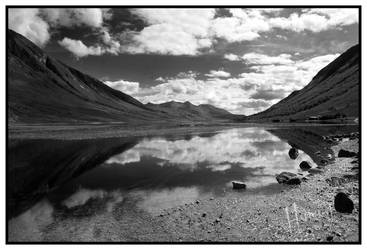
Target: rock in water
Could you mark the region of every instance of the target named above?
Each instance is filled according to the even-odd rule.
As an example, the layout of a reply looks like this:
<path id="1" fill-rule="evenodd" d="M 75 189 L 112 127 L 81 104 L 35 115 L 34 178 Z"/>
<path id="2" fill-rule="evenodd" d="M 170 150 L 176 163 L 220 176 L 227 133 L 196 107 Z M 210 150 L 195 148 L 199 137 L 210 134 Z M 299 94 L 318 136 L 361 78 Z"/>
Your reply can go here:
<path id="1" fill-rule="evenodd" d="M 303 170 L 307 170 L 312 168 L 311 164 L 309 163 L 311 162 L 306 161 L 302 161 L 299 166 L 301 166 L 299 167 Z"/>
<path id="2" fill-rule="evenodd" d="M 343 213 L 352 213 L 352 212 L 354 208 L 354 204 L 352 200 L 348 197 L 348 195 L 343 192 L 339 192 L 335 197 L 334 202 L 334 206 L 336 210 L 337 211 Z"/>
<path id="3" fill-rule="evenodd" d="M 246 184 L 242 182 L 234 181 L 232 181 L 233 189 L 246 189 Z"/>
<path id="4" fill-rule="evenodd" d="M 301 179 L 297 177 L 293 177 L 295 178 L 292 178 L 287 181 L 286 180 L 286 184 L 291 185 L 300 185 L 301 183 Z"/>
<path id="5" fill-rule="evenodd" d="M 288 172 L 283 172 L 281 173 L 277 175 L 276 174 L 276 178 L 279 184 L 284 183 L 285 183 L 289 180 L 297 176 L 296 174 Z"/>
<path id="6" fill-rule="evenodd" d="M 297 158 L 299 154 L 298 149 L 297 149 L 293 147 L 289 150 L 289 154 L 288 152 L 290 158 L 292 159 L 296 159 Z"/>
<path id="7" fill-rule="evenodd" d="M 357 156 L 357 153 L 341 149 L 338 154 L 338 157 L 352 157 Z"/>

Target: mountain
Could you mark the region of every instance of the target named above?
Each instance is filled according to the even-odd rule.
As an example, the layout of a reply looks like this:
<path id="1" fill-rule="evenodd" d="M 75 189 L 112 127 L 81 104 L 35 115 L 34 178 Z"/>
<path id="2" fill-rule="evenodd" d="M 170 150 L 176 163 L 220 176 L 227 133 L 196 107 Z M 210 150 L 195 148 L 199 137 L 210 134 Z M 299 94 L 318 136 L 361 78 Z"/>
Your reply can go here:
<path id="1" fill-rule="evenodd" d="M 235 119 L 238 117 L 227 112 L 224 116 L 225 111 L 208 106 L 205 112 L 200 112 L 206 117 L 200 117 L 196 114 L 191 116 L 189 110 L 185 111 L 184 117 L 167 109 L 161 110 L 142 103 L 128 95 L 111 88 L 100 81 L 77 70 L 49 56 L 38 47 L 26 38 L 12 30 L 8 30 L 7 43 L 8 76 L 7 81 L 8 105 L 8 120 L 10 124 L 19 123 L 25 124 L 46 123 L 72 123 L 95 122 L 117 122 L 136 123 L 162 121 L 168 120 L 175 122 L 182 120 L 201 119 L 215 119 L 219 117 L 227 119 Z"/>
<path id="2" fill-rule="evenodd" d="M 239 120 L 244 118 L 246 116 L 240 115 L 235 115 L 223 109 L 218 108 L 208 104 L 195 105 L 189 102 L 184 102 L 184 103 L 172 101 L 168 102 L 159 104 L 147 103 L 146 106 L 151 109 L 171 117 L 180 117 L 184 119 L 193 120 L 210 120 L 217 119 L 224 120 L 228 119 L 233 120 Z"/>
<path id="3" fill-rule="evenodd" d="M 360 83 L 359 79 L 360 71 L 360 45 L 355 45 L 349 49 L 317 73 L 310 83 L 302 89 L 291 93 L 290 95 L 264 111 L 256 114 L 249 117 L 250 120 L 278 120 L 282 121 L 295 120 L 304 120 L 312 116 L 319 117 L 316 119 L 331 119 L 341 117 L 350 117 L 352 118 L 359 117 L 360 111 L 359 105 L 360 99 Z"/>

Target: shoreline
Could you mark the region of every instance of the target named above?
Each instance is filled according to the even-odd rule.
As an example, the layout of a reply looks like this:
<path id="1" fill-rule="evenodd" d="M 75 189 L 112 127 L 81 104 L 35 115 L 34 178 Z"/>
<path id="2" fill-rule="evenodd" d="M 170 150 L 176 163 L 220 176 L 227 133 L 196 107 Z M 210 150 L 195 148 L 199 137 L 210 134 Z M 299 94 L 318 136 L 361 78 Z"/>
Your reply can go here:
<path id="1" fill-rule="evenodd" d="M 360 242 L 359 219 L 359 169 L 351 169 L 357 165 L 350 162 L 356 158 L 340 158 L 336 157 L 334 162 L 325 166 L 323 173 L 310 176 L 306 182 L 302 182 L 300 186 L 285 186 L 280 193 L 269 195 L 262 194 L 252 195 L 244 195 L 239 193 L 225 197 L 221 199 L 200 201 L 200 203 L 188 206 L 181 211 L 174 211 L 168 215 L 163 216 L 162 221 L 168 220 L 167 226 L 171 225 L 170 230 L 178 233 L 177 241 L 192 241 L 267 242 Z M 347 214 L 336 212 L 334 206 L 334 196 L 341 189 L 350 194 L 355 206 L 353 213 Z M 358 139 L 349 141 L 340 142 L 335 146 L 331 146 L 336 156 L 340 148 L 355 151 L 359 151 Z M 189 221 L 200 222 L 196 229 L 188 227 L 186 233 L 182 229 L 186 227 L 182 222 L 187 216 Z M 336 186 L 330 185 L 328 181 L 331 177 L 343 178 L 345 182 Z M 205 219 L 193 215 L 206 213 Z"/>
<path id="2" fill-rule="evenodd" d="M 359 124 L 329 124 L 307 123 L 208 123 L 168 124 L 164 123 L 160 124 L 154 124 L 142 126 L 141 125 L 135 127 L 130 125 L 126 127 L 126 124 L 95 124 L 73 125 L 27 125 L 9 126 L 7 133 L 8 139 L 48 139 L 73 140 L 112 138 L 156 136 L 175 134 L 182 134 L 220 131 L 222 129 L 250 127 L 273 128 L 298 127 L 305 127 L 352 126 L 359 126 Z"/>

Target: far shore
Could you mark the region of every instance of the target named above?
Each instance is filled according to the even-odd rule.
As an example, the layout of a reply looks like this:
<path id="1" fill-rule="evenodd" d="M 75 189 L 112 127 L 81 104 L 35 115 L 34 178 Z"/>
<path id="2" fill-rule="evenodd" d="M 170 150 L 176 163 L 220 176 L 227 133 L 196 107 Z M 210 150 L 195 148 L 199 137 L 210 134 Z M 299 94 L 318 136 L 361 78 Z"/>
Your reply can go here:
<path id="1" fill-rule="evenodd" d="M 98 122 L 77 124 L 57 123 L 20 124 L 8 124 L 8 139 L 56 139 L 69 140 L 90 139 L 105 138 L 143 136 L 178 135 L 190 133 L 213 132 L 223 129 L 232 128 L 255 127 L 269 128 L 286 127 L 307 127 L 330 126 L 359 126 L 359 124 L 353 123 L 317 123 L 313 122 L 297 123 L 245 122 L 214 122 L 184 122 L 180 123 L 166 122 L 129 124 L 121 122 L 114 122 L 108 123 Z"/>

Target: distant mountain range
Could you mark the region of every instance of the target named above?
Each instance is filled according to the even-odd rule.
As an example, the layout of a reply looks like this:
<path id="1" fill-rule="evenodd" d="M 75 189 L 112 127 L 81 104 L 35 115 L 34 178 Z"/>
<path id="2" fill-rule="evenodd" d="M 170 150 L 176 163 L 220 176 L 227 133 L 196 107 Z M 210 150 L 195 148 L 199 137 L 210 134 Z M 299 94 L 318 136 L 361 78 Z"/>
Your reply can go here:
<path id="1" fill-rule="evenodd" d="M 355 45 L 349 49 L 321 70 L 318 73 L 307 86 L 300 90 L 292 92 L 290 95 L 264 111 L 248 117 L 251 120 L 274 120 L 283 122 L 310 119 L 331 119 L 343 117 L 359 117 L 360 107 L 359 109 L 360 97 L 360 82 L 359 78 L 360 68 L 360 45 Z"/>
<path id="2" fill-rule="evenodd" d="M 189 121 L 232 121 L 245 118 L 243 116 L 235 115 L 210 105 L 202 105 L 196 106 L 190 103 L 181 103 L 173 102 L 162 104 L 149 104 L 145 105 L 128 95 L 109 87 L 102 82 L 71 67 L 49 56 L 38 47 L 26 38 L 12 30 L 8 30 L 7 43 L 8 75 L 7 89 L 8 97 L 8 120 L 10 124 L 19 123 L 29 124 L 40 123 L 70 123 L 93 122 L 123 122 L 130 123 L 170 121 L 174 122 Z"/>

